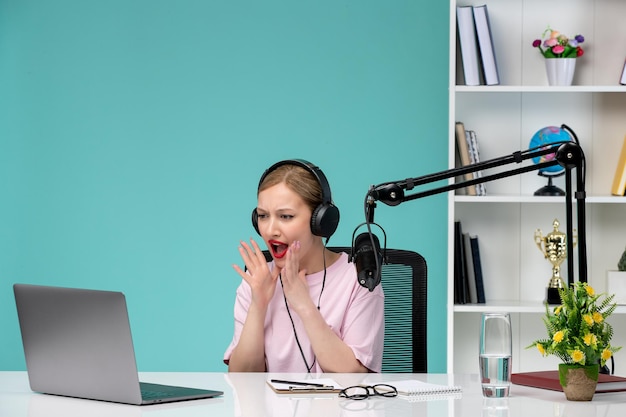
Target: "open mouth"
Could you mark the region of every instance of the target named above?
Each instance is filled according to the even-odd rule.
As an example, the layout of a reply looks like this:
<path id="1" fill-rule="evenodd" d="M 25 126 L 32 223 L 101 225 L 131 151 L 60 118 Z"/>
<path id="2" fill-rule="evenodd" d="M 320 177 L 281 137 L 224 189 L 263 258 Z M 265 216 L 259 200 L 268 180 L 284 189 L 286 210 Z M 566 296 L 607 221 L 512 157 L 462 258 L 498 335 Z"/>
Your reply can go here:
<path id="1" fill-rule="evenodd" d="M 273 258 L 278 259 L 283 258 L 286 254 L 288 249 L 288 245 L 282 242 L 270 240 L 268 243 L 272 254 Z"/>

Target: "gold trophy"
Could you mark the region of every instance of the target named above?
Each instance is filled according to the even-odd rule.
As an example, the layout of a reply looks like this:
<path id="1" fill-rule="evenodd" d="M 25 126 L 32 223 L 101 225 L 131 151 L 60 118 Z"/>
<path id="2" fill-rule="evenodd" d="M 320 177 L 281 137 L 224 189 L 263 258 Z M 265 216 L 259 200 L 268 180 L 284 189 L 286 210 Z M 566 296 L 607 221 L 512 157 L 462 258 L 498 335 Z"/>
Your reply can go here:
<path id="1" fill-rule="evenodd" d="M 547 297 L 546 302 L 549 304 L 560 304 L 559 289 L 564 288 L 565 284 L 560 273 L 560 266 L 567 257 L 567 245 L 566 234 L 558 230 L 560 223 L 556 218 L 553 222 L 553 231 L 542 237 L 541 229 L 536 230 L 534 236 L 535 242 L 546 258 L 552 265 L 552 275 L 547 288 Z M 575 235 L 573 241 L 575 246 L 577 240 Z"/>

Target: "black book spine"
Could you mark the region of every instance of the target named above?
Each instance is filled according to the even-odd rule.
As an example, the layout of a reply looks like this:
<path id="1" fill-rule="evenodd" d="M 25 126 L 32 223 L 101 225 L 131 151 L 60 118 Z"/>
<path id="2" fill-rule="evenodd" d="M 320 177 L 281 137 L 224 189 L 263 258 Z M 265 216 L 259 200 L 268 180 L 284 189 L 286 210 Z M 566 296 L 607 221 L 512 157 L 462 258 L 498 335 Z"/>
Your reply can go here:
<path id="1" fill-rule="evenodd" d="M 473 235 L 470 239 L 474 268 L 474 273 L 476 282 L 476 286 L 477 298 L 478 303 L 486 303 L 485 297 L 483 276 L 481 262 L 481 258 L 480 254 L 478 237 Z"/>
<path id="2" fill-rule="evenodd" d="M 465 262 L 464 259 L 463 236 L 461 222 L 459 221 L 455 221 L 454 250 L 454 269 L 455 285 L 454 289 L 455 301 L 456 304 L 463 304 L 467 303 L 466 293 L 465 289 L 466 285 L 465 272 L 464 266 Z"/>

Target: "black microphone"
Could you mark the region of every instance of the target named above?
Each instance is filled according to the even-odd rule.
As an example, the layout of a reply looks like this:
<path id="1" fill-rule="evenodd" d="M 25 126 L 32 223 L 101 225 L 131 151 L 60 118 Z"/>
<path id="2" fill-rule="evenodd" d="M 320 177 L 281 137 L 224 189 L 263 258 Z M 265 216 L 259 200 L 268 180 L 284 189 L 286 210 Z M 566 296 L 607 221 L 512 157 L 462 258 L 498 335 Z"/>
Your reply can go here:
<path id="1" fill-rule="evenodd" d="M 374 234 L 368 232 L 358 235 L 354 242 L 354 255 L 353 257 L 357 272 L 357 279 L 360 285 L 367 288 L 371 292 L 381 281 L 381 273 L 383 258 L 378 237 Z"/>

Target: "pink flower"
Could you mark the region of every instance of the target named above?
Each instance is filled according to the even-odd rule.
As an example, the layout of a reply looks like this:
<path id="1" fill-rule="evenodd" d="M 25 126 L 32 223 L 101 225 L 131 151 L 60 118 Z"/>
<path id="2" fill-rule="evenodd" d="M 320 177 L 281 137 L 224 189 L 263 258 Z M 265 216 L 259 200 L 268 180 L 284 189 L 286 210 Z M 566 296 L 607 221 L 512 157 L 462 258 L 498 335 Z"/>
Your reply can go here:
<path id="1" fill-rule="evenodd" d="M 560 54 L 564 52 L 565 48 L 561 45 L 557 45 L 552 48 L 552 52 L 555 54 Z"/>

